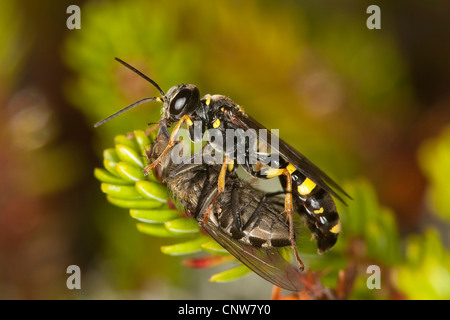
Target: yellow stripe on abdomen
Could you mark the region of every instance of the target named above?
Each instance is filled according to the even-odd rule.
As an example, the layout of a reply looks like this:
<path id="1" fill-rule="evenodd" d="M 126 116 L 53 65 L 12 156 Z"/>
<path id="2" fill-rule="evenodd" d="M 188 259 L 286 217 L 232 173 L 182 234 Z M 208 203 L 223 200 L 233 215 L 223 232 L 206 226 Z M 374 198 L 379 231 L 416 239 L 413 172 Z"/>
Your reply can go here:
<path id="1" fill-rule="evenodd" d="M 339 220 L 337 223 L 337 224 L 330 229 L 330 232 L 333 233 L 337 234 L 340 233 L 341 229 L 341 224 Z"/>
<path id="2" fill-rule="evenodd" d="M 312 191 L 316 186 L 316 185 L 313 181 L 308 178 L 306 178 L 301 185 L 299 185 L 297 189 L 300 195 L 306 196 L 307 195 L 311 193 Z"/>
<path id="3" fill-rule="evenodd" d="M 290 174 L 291 174 L 296 171 L 296 170 L 295 166 L 290 163 L 289 163 L 286 168 Z"/>

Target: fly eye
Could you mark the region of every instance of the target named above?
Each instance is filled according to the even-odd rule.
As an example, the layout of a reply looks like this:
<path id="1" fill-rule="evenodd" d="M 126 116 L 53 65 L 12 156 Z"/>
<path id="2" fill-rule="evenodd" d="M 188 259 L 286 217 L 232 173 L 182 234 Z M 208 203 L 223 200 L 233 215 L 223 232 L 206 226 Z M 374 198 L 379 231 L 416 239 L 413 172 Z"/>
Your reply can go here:
<path id="1" fill-rule="evenodd" d="M 192 113 L 199 103 L 199 90 L 195 87 L 191 89 L 185 88 L 180 90 L 175 96 L 170 103 L 170 108 L 169 110 L 170 114 L 177 118 L 182 118 L 180 117 L 186 114 L 190 115 Z"/>

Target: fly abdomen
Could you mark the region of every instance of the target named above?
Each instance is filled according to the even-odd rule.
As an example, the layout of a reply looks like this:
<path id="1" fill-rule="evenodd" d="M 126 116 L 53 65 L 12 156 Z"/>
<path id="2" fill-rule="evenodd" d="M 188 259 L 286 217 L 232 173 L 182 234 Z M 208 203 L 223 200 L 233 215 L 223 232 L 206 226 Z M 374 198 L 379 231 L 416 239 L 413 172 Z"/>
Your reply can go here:
<path id="1" fill-rule="evenodd" d="M 221 228 L 232 237 L 244 244 L 256 247 L 279 247 L 288 246 L 291 244 L 289 236 L 289 226 L 283 214 L 284 208 L 283 203 L 278 198 L 267 196 L 262 192 L 249 187 L 246 182 L 240 181 L 239 183 L 229 184 L 219 200 L 218 204 L 214 210 L 215 215 Z"/>

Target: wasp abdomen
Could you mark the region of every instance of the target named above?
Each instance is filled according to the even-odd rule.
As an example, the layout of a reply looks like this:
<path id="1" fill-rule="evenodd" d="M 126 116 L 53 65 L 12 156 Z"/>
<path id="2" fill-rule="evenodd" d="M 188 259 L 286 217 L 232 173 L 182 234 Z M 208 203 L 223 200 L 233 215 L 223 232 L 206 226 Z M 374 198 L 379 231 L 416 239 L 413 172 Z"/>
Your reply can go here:
<path id="1" fill-rule="evenodd" d="M 341 226 L 339 218 L 334 201 L 329 193 L 318 185 L 311 179 L 304 175 L 291 164 L 281 161 L 281 167 L 287 168 L 290 172 L 292 184 L 292 193 L 296 211 L 302 215 L 308 227 L 317 243 L 319 253 L 323 253 L 333 247 L 337 240 L 340 232 Z M 284 175 L 280 175 L 279 178 L 282 186 L 286 187 L 288 178 Z"/>
<path id="2" fill-rule="evenodd" d="M 306 223 L 317 243 L 319 252 L 321 253 L 331 248 L 336 243 L 341 227 L 338 213 L 337 212 L 335 204 L 330 194 L 323 189 L 317 186 L 308 177 L 295 179 L 293 185 L 294 201 L 298 210 L 305 216 Z M 302 174 L 296 172 L 298 176 Z"/>

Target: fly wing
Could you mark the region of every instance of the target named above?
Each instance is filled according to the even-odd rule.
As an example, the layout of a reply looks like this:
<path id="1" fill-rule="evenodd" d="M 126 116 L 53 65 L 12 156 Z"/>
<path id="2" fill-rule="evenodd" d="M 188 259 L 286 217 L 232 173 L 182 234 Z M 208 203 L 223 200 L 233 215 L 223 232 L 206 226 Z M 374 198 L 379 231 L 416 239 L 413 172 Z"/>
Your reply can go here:
<path id="1" fill-rule="evenodd" d="M 287 161 L 303 174 L 314 182 L 321 188 L 328 192 L 345 204 L 345 202 L 342 198 L 336 191 L 351 199 L 351 198 L 341 187 L 326 174 L 303 155 L 287 143 L 280 138 L 279 139 L 278 147 L 271 144 L 271 132 L 261 124 L 247 114 L 241 113 L 238 114 L 234 113 L 230 119 L 232 122 L 242 128 L 243 130 L 254 129 L 258 139 L 270 146 L 273 151 L 277 152 Z M 259 135 L 259 129 L 263 129 L 267 130 L 267 134 L 265 137 Z"/>
<path id="2" fill-rule="evenodd" d="M 229 235 L 220 227 L 214 213 L 210 213 L 207 222 L 203 224 L 204 215 L 207 209 L 217 194 L 217 188 L 213 188 L 210 193 L 205 193 L 199 200 L 199 208 L 197 212 L 196 218 L 202 228 L 207 231 L 210 236 L 233 256 L 257 274 L 266 280 L 282 288 L 293 291 L 302 291 L 304 287 L 299 269 L 283 258 L 279 251 L 275 248 L 258 248 L 244 244 L 233 238 Z M 212 185 L 216 185 L 216 180 L 213 180 Z"/>
<path id="3" fill-rule="evenodd" d="M 284 259 L 278 251 L 274 248 L 258 248 L 246 245 L 241 243 L 225 234 L 221 229 L 215 226 L 213 222 L 209 221 L 203 227 L 213 239 L 237 259 L 261 277 L 279 287 L 292 291 L 302 291 L 304 287 L 299 269 Z"/>

